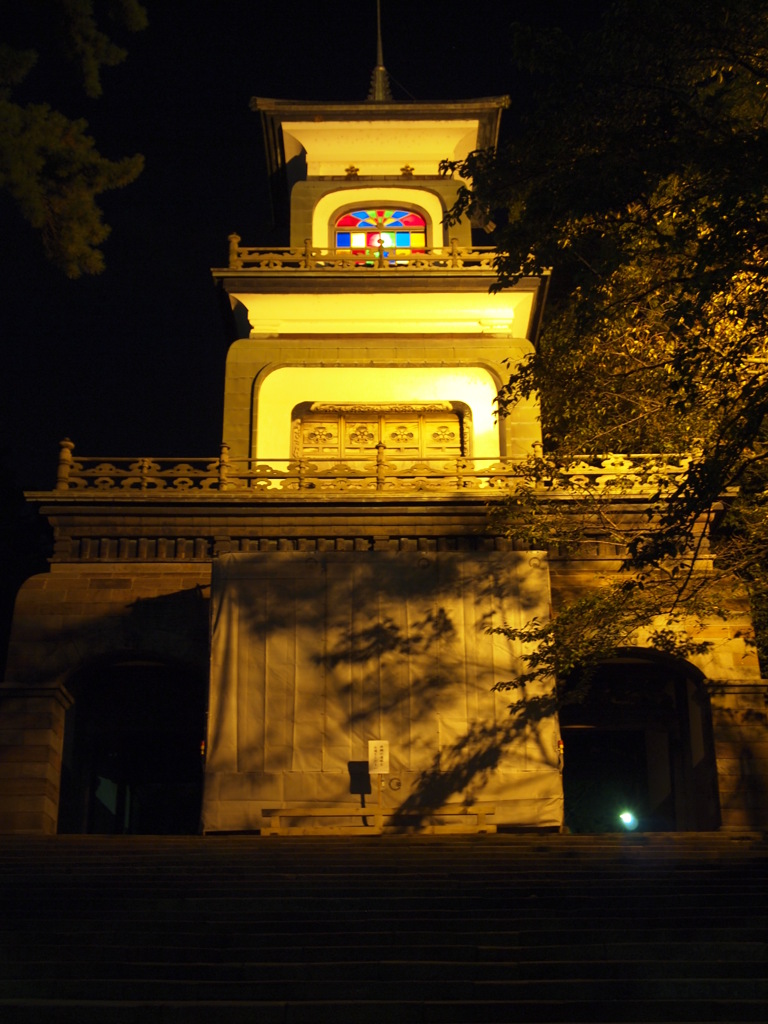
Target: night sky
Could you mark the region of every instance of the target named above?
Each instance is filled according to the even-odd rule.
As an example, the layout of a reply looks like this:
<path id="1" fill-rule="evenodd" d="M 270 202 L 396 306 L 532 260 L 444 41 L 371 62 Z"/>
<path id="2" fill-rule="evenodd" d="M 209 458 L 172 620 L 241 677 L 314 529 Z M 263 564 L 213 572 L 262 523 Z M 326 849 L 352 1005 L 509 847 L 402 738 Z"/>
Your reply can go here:
<path id="1" fill-rule="evenodd" d="M 195 4 L 148 0 L 149 28 L 125 40 L 130 53 L 124 65 L 103 72 L 104 97 L 90 102 L 58 75 L 49 81 L 41 67 L 35 86 L 68 115 L 86 117 L 101 151 L 112 158 L 139 152 L 146 156 L 146 169 L 134 184 L 101 197 L 112 232 L 105 248 L 107 271 L 72 282 L 44 262 L 38 241 L 4 197 L 0 197 L 2 288 L 0 328 L 5 367 L 0 384 L 0 443 L 4 462 L 27 490 L 53 486 L 59 439 L 70 436 L 83 456 L 216 456 L 220 442 L 224 361 L 229 338 L 209 267 L 226 265 L 228 233 L 235 231 L 250 245 L 271 244 L 269 201 L 259 118 L 247 106 L 252 95 L 293 99 L 359 100 L 366 96 L 375 56 L 375 0 L 282 0 L 196 0 Z M 590 4 L 551 4 L 537 13 L 525 1 L 383 0 L 384 61 L 397 99 L 450 100 L 511 93 L 513 104 L 507 124 L 514 124 L 514 109 L 527 104 L 527 81 L 513 71 L 508 49 L 509 26 L 514 19 L 573 27 Z"/>

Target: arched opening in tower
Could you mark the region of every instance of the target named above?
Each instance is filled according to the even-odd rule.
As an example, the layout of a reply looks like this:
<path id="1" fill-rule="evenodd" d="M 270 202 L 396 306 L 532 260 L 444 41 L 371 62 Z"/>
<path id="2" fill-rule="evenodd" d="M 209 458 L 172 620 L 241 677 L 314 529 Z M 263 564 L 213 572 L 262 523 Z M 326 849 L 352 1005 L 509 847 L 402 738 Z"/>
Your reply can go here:
<path id="1" fill-rule="evenodd" d="M 577 834 L 634 831 L 705 831 L 717 828 L 720 822 L 717 779 L 709 699 L 701 676 L 691 665 L 648 652 L 632 650 L 600 666 L 588 684 L 576 676 L 561 688 L 560 722 L 564 748 L 563 776 L 566 826 Z"/>
<path id="2" fill-rule="evenodd" d="M 193 834 L 199 830 L 203 769 L 201 745 L 205 734 L 206 687 L 194 672 L 173 664 L 133 658 L 123 661 L 99 662 L 81 671 L 69 684 L 75 699 L 66 725 L 59 821 L 59 833 L 132 834 Z"/>

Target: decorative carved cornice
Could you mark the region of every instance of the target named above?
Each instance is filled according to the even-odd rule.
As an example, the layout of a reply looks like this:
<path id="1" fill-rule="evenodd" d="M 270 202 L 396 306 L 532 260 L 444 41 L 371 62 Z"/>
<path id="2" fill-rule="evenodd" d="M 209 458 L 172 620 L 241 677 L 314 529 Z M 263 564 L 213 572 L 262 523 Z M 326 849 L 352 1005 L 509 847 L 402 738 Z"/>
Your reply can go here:
<path id="1" fill-rule="evenodd" d="M 432 402 L 392 403 L 385 402 L 379 403 L 336 403 L 314 402 L 310 405 L 310 412 L 324 412 L 344 414 L 387 413 L 395 413 L 402 414 L 435 411 L 439 412 L 452 411 L 453 406 L 451 402 L 445 401 Z"/>

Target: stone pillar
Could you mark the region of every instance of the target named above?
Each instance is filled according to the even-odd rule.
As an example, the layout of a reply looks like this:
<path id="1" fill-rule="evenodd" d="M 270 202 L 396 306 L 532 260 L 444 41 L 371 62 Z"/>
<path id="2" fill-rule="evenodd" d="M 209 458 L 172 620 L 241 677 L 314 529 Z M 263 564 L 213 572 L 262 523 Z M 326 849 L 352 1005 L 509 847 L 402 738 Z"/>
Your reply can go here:
<path id="1" fill-rule="evenodd" d="M 57 683 L 25 685 L 6 682 L 0 685 L 0 834 L 56 834 L 57 824 L 62 754 L 66 711 L 73 699 L 63 686 Z"/>
<path id="2" fill-rule="evenodd" d="M 768 691 L 765 680 L 741 683 L 734 681 L 713 685 L 712 714 L 723 829 L 762 830 L 768 825 Z"/>

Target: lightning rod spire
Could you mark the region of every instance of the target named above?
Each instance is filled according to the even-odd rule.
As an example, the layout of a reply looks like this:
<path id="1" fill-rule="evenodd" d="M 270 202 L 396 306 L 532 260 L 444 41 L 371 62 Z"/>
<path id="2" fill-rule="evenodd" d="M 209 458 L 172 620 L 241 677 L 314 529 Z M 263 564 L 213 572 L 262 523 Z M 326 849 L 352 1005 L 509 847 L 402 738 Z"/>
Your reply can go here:
<path id="1" fill-rule="evenodd" d="M 377 0 L 377 51 L 376 64 L 372 73 L 368 100 L 374 102 L 391 102 L 393 99 L 390 87 L 389 76 L 384 64 L 381 25 L 381 1 Z"/>

